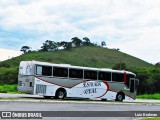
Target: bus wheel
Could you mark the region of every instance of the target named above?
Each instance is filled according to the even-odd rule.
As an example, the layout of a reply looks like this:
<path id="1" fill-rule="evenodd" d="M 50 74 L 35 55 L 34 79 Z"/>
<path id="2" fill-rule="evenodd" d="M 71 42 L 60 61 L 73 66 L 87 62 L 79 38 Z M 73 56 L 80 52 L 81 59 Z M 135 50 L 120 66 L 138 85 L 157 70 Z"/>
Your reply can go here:
<path id="1" fill-rule="evenodd" d="M 66 93 L 65 89 L 59 89 L 58 91 L 57 89 L 56 96 L 54 96 L 58 99 L 64 99 L 66 97 Z"/>
<path id="2" fill-rule="evenodd" d="M 124 98 L 124 93 L 121 92 L 117 94 L 115 102 L 116 101 L 121 101 L 122 102 Z"/>

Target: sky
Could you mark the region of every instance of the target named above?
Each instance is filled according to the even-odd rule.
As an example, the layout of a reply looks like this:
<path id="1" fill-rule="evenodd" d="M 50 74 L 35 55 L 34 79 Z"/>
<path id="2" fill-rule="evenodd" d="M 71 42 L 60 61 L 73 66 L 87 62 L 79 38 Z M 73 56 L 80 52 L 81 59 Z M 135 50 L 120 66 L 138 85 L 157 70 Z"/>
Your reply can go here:
<path id="1" fill-rule="evenodd" d="M 36 50 L 40 49 L 43 44 L 46 40 L 51 40 L 56 42 L 65 41 L 71 41 L 71 38 L 76 37 L 82 39 L 87 36 L 90 40 L 90 41 L 96 43 L 101 44 L 102 41 L 105 41 L 108 48 L 119 48 L 121 52 L 129 54 L 136 57 L 153 64 L 160 62 L 160 7 L 160 0 L 0 0 L 0 61 L 1 61 L 17 56 L 21 54 L 20 50 L 22 46 L 28 46 L 32 48 L 32 50 Z"/>

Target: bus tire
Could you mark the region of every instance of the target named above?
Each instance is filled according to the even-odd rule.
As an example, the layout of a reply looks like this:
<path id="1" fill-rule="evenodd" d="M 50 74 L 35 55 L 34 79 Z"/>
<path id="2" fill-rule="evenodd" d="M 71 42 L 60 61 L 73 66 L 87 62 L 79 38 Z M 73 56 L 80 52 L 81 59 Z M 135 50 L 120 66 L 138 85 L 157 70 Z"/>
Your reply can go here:
<path id="1" fill-rule="evenodd" d="M 120 92 L 118 93 L 117 93 L 115 101 L 119 101 L 122 102 L 124 98 L 124 93 Z"/>
<path id="2" fill-rule="evenodd" d="M 55 98 L 60 99 L 64 99 L 66 96 L 66 90 L 62 88 L 61 88 L 57 90 Z"/>

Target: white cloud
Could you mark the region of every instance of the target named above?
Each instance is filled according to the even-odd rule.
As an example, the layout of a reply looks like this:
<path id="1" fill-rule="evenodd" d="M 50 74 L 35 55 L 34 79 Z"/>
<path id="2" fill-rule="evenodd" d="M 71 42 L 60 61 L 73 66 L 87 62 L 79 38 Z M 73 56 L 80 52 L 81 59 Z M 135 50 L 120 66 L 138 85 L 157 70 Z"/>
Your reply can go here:
<path id="1" fill-rule="evenodd" d="M 146 61 L 149 61 L 151 63 L 156 63 L 159 59 L 160 61 L 160 57 L 159 53 L 160 49 L 159 44 L 160 46 L 160 40 L 159 42 L 160 37 L 159 33 L 160 29 L 159 27 L 153 28 L 143 28 L 140 30 L 136 32 L 141 32 L 141 33 L 138 37 L 138 38 L 131 40 L 133 38 L 128 38 L 131 39 L 127 41 L 127 40 L 123 42 L 117 42 L 113 44 L 114 45 L 109 47 L 112 47 L 119 48 L 124 52 L 140 58 Z M 142 57 L 143 55 L 143 59 Z"/>
<path id="2" fill-rule="evenodd" d="M 0 61 L 6 60 L 11 58 L 14 57 L 21 55 L 22 53 L 18 51 L 16 51 L 5 49 L 0 48 Z"/>

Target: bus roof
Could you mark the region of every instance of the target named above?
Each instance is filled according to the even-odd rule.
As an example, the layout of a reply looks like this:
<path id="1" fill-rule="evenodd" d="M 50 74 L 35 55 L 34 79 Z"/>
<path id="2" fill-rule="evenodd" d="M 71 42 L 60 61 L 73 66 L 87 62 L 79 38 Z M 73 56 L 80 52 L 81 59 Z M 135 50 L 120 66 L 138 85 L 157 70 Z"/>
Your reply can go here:
<path id="1" fill-rule="evenodd" d="M 68 64 L 59 64 L 46 62 L 42 62 L 33 60 L 34 61 L 21 61 L 21 63 L 27 62 L 30 63 L 37 65 L 38 65 L 52 66 L 53 68 L 53 66 L 58 67 L 65 67 L 69 68 L 82 69 L 90 70 L 103 71 L 111 72 L 122 73 L 126 72 L 128 74 L 132 74 L 136 75 L 133 73 L 128 71 L 122 70 L 115 70 L 108 68 L 96 68 L 88 67 L 76 66 Z"/>

